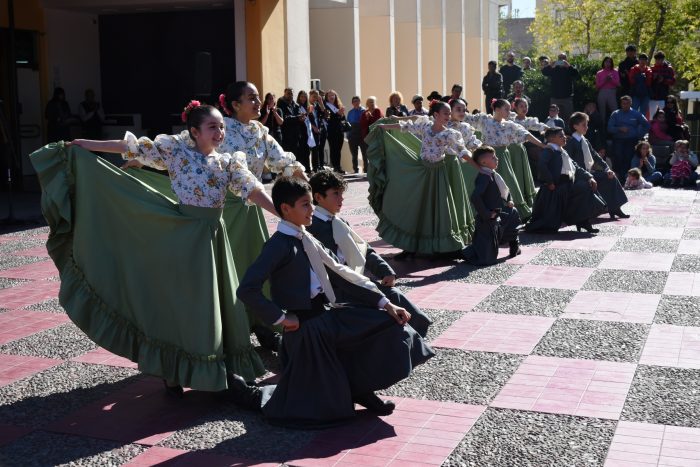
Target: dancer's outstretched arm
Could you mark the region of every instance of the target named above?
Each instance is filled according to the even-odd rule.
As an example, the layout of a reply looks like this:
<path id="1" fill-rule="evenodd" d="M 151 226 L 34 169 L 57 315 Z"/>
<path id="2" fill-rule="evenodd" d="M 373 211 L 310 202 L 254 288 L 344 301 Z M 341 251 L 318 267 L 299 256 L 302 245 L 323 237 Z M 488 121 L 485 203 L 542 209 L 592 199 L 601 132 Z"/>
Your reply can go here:
<path id="1" fill-rule="evenodd" d="M 126 140 L 109 140 L 101 141 L 97 140 L 75 139 L 67 145 L 75 145 L 94 152 L 119 153 L 125 153 L 128 149 Z"/>

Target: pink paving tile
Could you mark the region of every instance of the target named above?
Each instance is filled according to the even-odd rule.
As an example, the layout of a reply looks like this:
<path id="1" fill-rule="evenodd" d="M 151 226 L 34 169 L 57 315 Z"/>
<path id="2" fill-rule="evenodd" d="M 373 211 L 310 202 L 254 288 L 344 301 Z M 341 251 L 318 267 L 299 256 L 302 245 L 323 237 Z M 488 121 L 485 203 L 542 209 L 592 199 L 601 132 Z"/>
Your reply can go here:
<path id="1" fill-rule="evenodd" d="M 509 254 L 509 247 L 503 247 L 499 248 L 498 258 L 505 260 L 508 264 L 512 264 L 516 265 L 521 264 L 526 264 L 544 250 L 544 248 L 534 247 L 521 246 L 521 254 L 513 258 L 508 258 Z"/>
<path id="2" fill-rule="evenodd" d="M 619 417 L 636 368 L 636 364 L 568 359 L 551 357 L 529 356 L 523 362 L 490 405 L 496 407 L 538 411 L 542 412 L 615 419 Z M 609 386 L 603 383 L 615 380 L 622 384 Z M 522 386 L 529 386 L 528 391 L 520 391 Z"/>
<path id="3" fill-rule="evenodd" d="M 681 239 L 684 228 L 659 227 L 647 226 L 628 226 L 622 236 L 626 238 L 642 238 L 663 239 L 676 240 Z"/>
<path id="4" fill-rule="evenodd" d="M 486 407 L 446 402 L 392 398 L 397 405 L 396 410 L 390 416 L 378 418 L 365 413 L 351 424 L 327 430 L 320 433 L 307 445 L 303 447 L 286 463 L 295 466 L 332 466 L 355 465 L 368 466 L 383 465 L 407 465 L 411 462 L 427 466 L 440 466 L 483 412 Z"/>
<path id="5" fill-rule="evenodd" d="M 615 243 L 617 242 L 618 238 L 616 237 L 595 236 L 588 238 L 575 238 L 568 240 L 556 240 L 551 243 L 551 248 L 562 249 L 600 250 L 607 251 L 611 250 Z"/>
<path id="6" fill-rule="evenodd" d="M 700 228 L 700 216 L 698 215 L 690 215 L 687 220 L 685 227 L 688 228 Z"/>
<path id="7" fill-rule="evenodd" d="M 466 311 L 470 310 L 497 288 L 497 285 L 487 284 L 474 284 L 454 282 L 442 282 L 440 283 L 430 284 L 411 290 L 408 294 L 408 298 L 412 300 L 416 305 L 420 307 Z"/>
<path id="8" fill-rule="evenodd" d="M 579 291 L 574 298 L 567 306 L 561 316 L 566 318 L 641 323 L 651 324 L 653 321 L 661 296 L 656 294 L 623 293 L 619 292 L 585 291 Z"/>
<path id="9" fill-rule="evenodd" d="M 52 298 L 57 298 L 61 283 L 52 281 L 35 281 L 26 283 L 11 288 L 0 289 L 0 308 L 5 308 L 10 309 L 21 308 L 42 302 Z"/>
<path id="10" fill-rule="evenodd" d="M 130 368 L 138 368 L 137 364 L 127 359 L 114 354 L 102 348 L 98 348 L 87 353 L 72 359 L 72 361 L 84 363 L 97 364 L 119 367 Z"/>
<path id="11" fill-rule="evenodd" d="M 0 245 L 6 243 L 12 242 L 20 239 L 20 237 L 15 237 L 7 235 L 0 235 Z"/>
<path id="12" fill-rule="evenodd" d="M 465 315 L 454 323 L 431 343 L 435 346 L 487 352 L 497 352 L 529 355 L 542 337 L 552 325 L 556 318 L 471 312 Z"/>
<path id="13" fill-rule="evenodd" d="M 8 444 L 33 431 L 33 429 L 25 427 L 19 427 L 11 425 L 0 424 L 0 447 L 4 445 Z"/>
<path id="14" fill-rule="evenodd" d="M 123 467 L 150 467 L 155 465 L 159 465 L 173 467 L 226 467 L 237 466 L 276 467 L 281 463 L 277 462 L 263 462 L 217 454 L 181 450 L 154 446 L 129 461 Z"/>
<path id="15" fill-rule="evenodd" d="M 689 215 L 691 211 L 691 206 L 689 205 L 678 204 L 670 205 L 659 205 L 650 204 L 643 207 L 642 213 L 645 215 L 651 214 L 656 215 L 662 215 L 665 217 Z"/>
<path id="16" fill-rule="evenodd" d="M 620 252 L 614 251 L 608 253 L 598 267 L 604 269 L 640 270 L 659 271 L 670 271 L 675 255 L 671 253 L 650 253 L 628 252 Z"/>
<path id="17" fill-rule="evenodd" d="M 652 326 L 640 358 L 640 364 L 700 369 L 700 327 L 694 327 L 654 324 Z"/>
<path id="18" fill-rule="evenodd" d="M 123 442 L 134 442 L 146 445 L 154 445 L 171 435 L 175 431 L 182 428 L 202 416 L 215 407 L 215 400 L 206 393 L 191 391 L 182 400 L 174 400 L 166 396 L 163 390 L 162 382 L 158 379 L 145 377 L 126 387 L 113 393 L 101 400 L 90 404 L 49 425 L 48 430 Z"/>
<path id="19" fill-rule="evenodd" d="M 663 294 L 668 295 L 677 295 L 700 296 L 700 273 L 684 272 L 670 272 L 664 289 Z"/>
<path id="20" fill-rule="evenodd" d="M 605 463 L 605 467 L 612 467 L 618 465 L 625 465 L 624 462 L 633 462 L 637 465 L 644 466 L 648 465 L 659 466 L 696 466 L 700 465 L 700 428 L 680 427 L 675 426 L 635 422 L 619 421 Z"/>
<path id="21" fill-rule="evenodd" d="M 558 266 L 534 265 L 529 264 L 524 266 L 519 270 L 505 282 L 505 285 L 535 287 L 541 287 L 565 289 L 580 289 L 595 269 L 589 268 L 582 268 Z"/>
<path id="22" fill-rule="evenodd" d="M 59 273 L 53 262 L 49 260 L 34 263 L 18 267 L 8 269 L 0 271 L 0 277 L 20 279 L 39 280 L 51 278 L 59 275 Z"/>
<path id="23" fill-rule="evenodd" d="M 391 245 L 384 241 L 380 239 L 379 240 L 369 241 L 369 245 L 379 254 L 383 256 L 386 255 L 393 255 L 401 252 L 402 250 Z M 371 238 L 376 238 L 377 235 L 376 230 Z"/>
<path id="24" fill-rule="evenodd" d="M 3 313 L 0 313 L 0 344 L 19 339 L 44 330 L 49 329 L 68 322 L 69 318 L 63 314 L 56 314 L 37 312 L 22 310 L 14 310 Z"/>
<path id="25" fill-rule="evenodd" d="M 681 240 L 677 251 L 678 254 L 689 254 L 700 255 L 700 240 L 692 239 L 688 239 L 684 240 Z"/>
<path id="26" fill-rule="evenodd" d="M 37 357 L 0 354 L 0 386 L 6 385 L 18 380 L 42 371 L 62 363 L 62 360 L 42 358 Z"/>
<path id="27" fill-rule="evenodd" d="M 44 245 L 14 252 L 13 255 L 18 256 L 31 256 L 44 257 L 49 258 L 49 255 L 45 245 Z"/>

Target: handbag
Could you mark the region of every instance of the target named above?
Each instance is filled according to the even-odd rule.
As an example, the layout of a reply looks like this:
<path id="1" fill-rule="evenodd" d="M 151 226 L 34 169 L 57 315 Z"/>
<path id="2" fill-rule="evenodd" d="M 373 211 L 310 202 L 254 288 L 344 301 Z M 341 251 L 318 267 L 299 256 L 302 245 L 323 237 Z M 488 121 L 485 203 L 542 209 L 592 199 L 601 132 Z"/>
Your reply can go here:
<path id="1" fill-rule="evenodd" d="M 341 124 L 342 131 L 347 133 L 348 132 L 352 131 L 352 125 L 344 119 L 343 120 Z"/>

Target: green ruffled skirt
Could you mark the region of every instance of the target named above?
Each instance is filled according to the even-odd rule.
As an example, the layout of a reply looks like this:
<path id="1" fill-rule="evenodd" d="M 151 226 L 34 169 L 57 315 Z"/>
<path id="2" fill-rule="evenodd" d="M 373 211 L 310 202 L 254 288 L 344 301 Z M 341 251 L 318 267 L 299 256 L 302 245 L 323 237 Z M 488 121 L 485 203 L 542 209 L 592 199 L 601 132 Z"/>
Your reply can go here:
<path id="1" fill-rule="evenodd" d="M 511 165 L 519 185 L 526 204 L 532 208 L 537 191 L 535 187 L 533 176 L 526 148 L 522 143 L 508 145 L 508 149 L 510 156 Z"/>
<path id="2" fill-rule="evenodd" d="M 76 146 L 65 147 L 60 143 L 46 146 L 30 156 L 42 187 L 42 212 L 51 228 L 47 248 L 61 275 L 59 300 L 73 322 L 97 344 L 114 353 L 137 363 L 140 371 L 195 389 L 213 391 L 226 389 L 226 371 L 233 371 L 248 380 L 264 374 L 263 364 L 250 343 L 249 324 L 244 308 L 235 295 L 238 281 L 221 209 L 179 205 L 133 177 L 92 154 Z"/>
<path id="3" fill-rule="evenodd" d="M 518 212 L 523 220 L 531 218 L 532 213 L 532 200 L 529 204 L 524 195 L 512 164 L 512 158 L 507 146 L 499 146 L 495 148 L 499 161 L 496 171 L 501 175 L 510 191 L 511 197 Z"/>
<path id="4" fill-rule="evenodd" d="M 367 138 L 369 167 L 368 171 L 370 204 L 379 218 L 377 231 L 386 242 L 404 250 L 425 254 L 452 252 L 460 250 L 470 242 L 474 227 L 474 219 L 460 164 L 455 156 L 448 155 L 440 163 L 427 163 L 420 158 L 421 142 L 413 135 L 396 131 L 387 131 L 374 127 Z"/>

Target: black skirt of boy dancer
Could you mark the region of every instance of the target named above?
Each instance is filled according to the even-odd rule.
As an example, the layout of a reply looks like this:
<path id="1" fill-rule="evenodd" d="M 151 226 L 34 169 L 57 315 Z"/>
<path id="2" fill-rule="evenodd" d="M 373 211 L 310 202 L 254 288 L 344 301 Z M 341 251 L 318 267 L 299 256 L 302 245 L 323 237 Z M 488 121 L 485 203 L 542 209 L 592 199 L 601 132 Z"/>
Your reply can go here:
<path id="1" fill-rule="evenodd" d="M 229 393 L 233 402 L 242 407 L 262 412 L 270 423 L 298 428 L 316 428 L 334 425 L 353 417 L 355 402 L 380 415 L 390 414 L 394 409 L 394 403 L 380 399 L 374 392 L 387 388 L 409 376 L 413 368 L 432 357 L 434 352 L 410 325 L 411 315 L 407 310 L 391 303 L 372 281 L 336 261 L 335 256 L 304 230 L 311 224 L 313 210 L 311 190 L 306 182 L 291 177 L 280 177 L 271 190 L 273 202 L 282 219 L 277 230 L 266 243 L 260 255 L 247 271 L 237 291 L 238 297 L 266 323 L 283 325 L 284 333 L 280 355 L 283 366 L 278 384 L 261 387 L 250 386 L 237 375 L 229 374 Z M 354 304 L 338 304 L 335 290 L 357 298 Z M 269 280 L 271 301 L 263 293 L 263 286 Z"/>
<path id="2" fill-rule="evenodd" d="M 339 216 L 342 206 L 344 193 L 347 188 L 347 183 L 340 174 L 329 170 L 324 170 L 313 175 L 309 182 L 312 189 L 313 202 L 316 206 L 314 210 L 312 223 L 307 230 L 325 247 L 335 254 L 341 264 L 347 265 L 360 274 L 366 275 L 370 274 L 379 280 L 374 282 L 391 302 L 408 310 L 411 315 L 411 325 L 422 337 L 426 336 L 428 328 L 432 322 L 423 312 L 395 287 L 396 274 L 392 267 L 363 239 L 350 227 L 349 223 Z M 337 298 L 339 302 L 354 302 L 356 297 L 339 293 Z"/>
<path id="3" fill-rule="evenodd" d="M 519 246 L 518 229 L 521 219 L 510 196 L 509 190 L 501 176 L 495 171 L 498 165 L 498 158 L 494 149 L 489 146 L 481 146 L 474 151 L 472 158 L 481 168 L 475 180 L 475 187 L 471 197 L 471 201 L 477 212 L 475 223 L 475 229 L 472 244 L 465 248 L 464 255 L 467 261 L 476 265 L 491 265 L 497 262 L 499 245 L 503 243 L 509 243 L 509 257 L 514 257 L 521 253 Z"/>
<path id="4" fill-rule="evenodd" d="M 563 148 L 566 142 L 566 137 L 562 128 L 551 128 L 545 131 L 545 137 L 548 144 L 546 148 L 542 150 L 538 163 L 538 178 L 541 184 L 534 203 L 532 216 L 526 227 L 526 231 L 530 232 L 551 233 L 557 232 L 563 223 L 570 225 L 575 225 L 578 231 L 584 230 L 590 233 L 596 233 L 600 230 L 591 226 L 591 220 L 607 210 L 607 205 L 597 192 L 597 184 L 593 175 L 574 162 Z"/>

